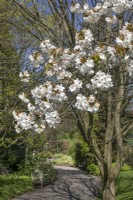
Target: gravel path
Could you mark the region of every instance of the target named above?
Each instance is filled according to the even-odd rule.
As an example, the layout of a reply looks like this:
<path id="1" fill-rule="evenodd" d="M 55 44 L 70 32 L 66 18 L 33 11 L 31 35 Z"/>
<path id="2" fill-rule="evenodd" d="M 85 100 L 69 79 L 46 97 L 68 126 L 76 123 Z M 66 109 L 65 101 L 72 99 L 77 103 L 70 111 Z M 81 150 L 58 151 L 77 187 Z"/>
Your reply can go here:
<path id="1" fill-rule="evenodd" d="M 35 189 L 20 196 L 16 198 L 12 199 L 13 200 L 95 200 L 97 199 L 98 191 L 99 187 L 100 189 L 100 179 L 97 177 L 93 176 L 89 176 L 85 174 L 80 170 L 76 168 L 61 166 L 55 166 L 56 169 L 58 173 L 58 179 L 52 184 L 40 189 Z"/>

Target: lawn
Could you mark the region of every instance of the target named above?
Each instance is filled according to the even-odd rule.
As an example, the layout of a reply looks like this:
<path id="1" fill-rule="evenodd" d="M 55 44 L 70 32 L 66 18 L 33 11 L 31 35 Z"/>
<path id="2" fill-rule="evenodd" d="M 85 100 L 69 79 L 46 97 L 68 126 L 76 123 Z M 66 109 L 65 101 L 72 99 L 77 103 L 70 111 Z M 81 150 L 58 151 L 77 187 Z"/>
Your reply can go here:
<path id="1" fill-rule="evenodd" d="M 117 200 L 133 200 L 133 171 L 124 171 L 126 172 L 121 172 L 117 180 L 117 184 L 116 182 L 117 188 L 116 192 L 117 198 Z"/>
<path id="2" fill-rule="evenodd" d="M 25 192 L 31 189 L 32 189 L 32 183 L 31 178 L 27 176 L 13 175 L 0 175 L 0 200 L 8 200 L 15 196 L 16 196 Z"/>
<path id="3" fill-rule="evenodd" d="M 121 172 L 117 179 L 116 184 L 116 200 L 133 200 L 133 170 L 131 171 L 121 171 Z M 99 200 L 101 200 L 100 196 L 98 199 Z"/>

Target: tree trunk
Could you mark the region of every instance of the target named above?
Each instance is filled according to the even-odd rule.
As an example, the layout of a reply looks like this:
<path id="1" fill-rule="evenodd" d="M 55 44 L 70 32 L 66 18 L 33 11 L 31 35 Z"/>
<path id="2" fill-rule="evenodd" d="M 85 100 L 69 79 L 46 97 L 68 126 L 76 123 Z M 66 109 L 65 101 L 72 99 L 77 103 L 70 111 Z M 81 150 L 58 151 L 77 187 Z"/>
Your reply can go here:
<path id="1" fill-rule="evenodd" d="M 102 198 L 102 200 L 115 200 L 116 199 L 115 196 L 115 182 L 114 181 L 110 182 L 109 181 L 104 185 L 103 189 Z"/>

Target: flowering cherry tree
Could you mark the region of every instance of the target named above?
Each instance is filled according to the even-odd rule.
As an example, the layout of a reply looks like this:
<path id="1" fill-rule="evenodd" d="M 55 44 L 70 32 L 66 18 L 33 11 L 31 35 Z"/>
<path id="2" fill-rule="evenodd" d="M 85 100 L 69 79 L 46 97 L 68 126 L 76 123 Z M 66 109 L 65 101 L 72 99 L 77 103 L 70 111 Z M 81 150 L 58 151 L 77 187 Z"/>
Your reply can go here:
<path id="1" fill-rule="evenodd" d="M 45 65 L 44 83 L 37 86 L 31 90 L 30 94 L 23 93 L 18 96 L 27 106 L 27 112 L 14 111 L 13 115 L 16 121 L 16 132 L 19 132 L 30 129 L 37 133 L 43 132 L 47 126 L 54 127 L 54 128 L 61 123 L 61 111 L 60 106 L 63 105 L 70 107 L 73 111 L 76 117 L 78 127 L 84 139 L 94 152 L 100 170 L 103 183 L 103 200 L 115 200 L 115 181 L 124 162 L 128 153 L 128 147 L 124 144 L 123 139 L 126 135 L 133 127 L 133 120 L 126 120 L 124 113 L 127 106 L 132 98 L 133 59 L 133 26 L 130 20 L 124 23 L 123 18 L 125 10 L 130 10 L 131 13 L 133 6 L 132 1 L 113 1 L 98 3 L 91 9 L 87 3 L 83 5 L 78 3 L 71 5 L 70 10 L 73 13 L 82 15 L 84 27 L 75 33 L 75 42 L 72 49 L 66 46 L 62 47 L 55 46 L 48 38 L 40 44 L 40 52 L 34 52 L 29 58 L 35 68 Z M 98 144 L 96 135 L 93 134 L 93 129 L 95 125 L 95 115 L 99 116 L 98 119 L 101 125 L 104 129 L 104 139 L 102 147 Z M 99 23 L 102 17 L 104 17 L 104 29 L 103 39 L 99 38 L 95 35 L 93 25 Z M 21 79 L 26 85 L 30 80 L 30 74 L 26 71 L 24 71 L 19 74 Z M 114 140 L 115 141 L 117 154 L 116 156 L 115 165 L 112 165 L 112 155 L 113 151 L 112 149 Z M 80 113 L 85 113 L 88 115 L 87 122 L 87 129 L 85 128 L 83 120 L 80 117 Z"/>

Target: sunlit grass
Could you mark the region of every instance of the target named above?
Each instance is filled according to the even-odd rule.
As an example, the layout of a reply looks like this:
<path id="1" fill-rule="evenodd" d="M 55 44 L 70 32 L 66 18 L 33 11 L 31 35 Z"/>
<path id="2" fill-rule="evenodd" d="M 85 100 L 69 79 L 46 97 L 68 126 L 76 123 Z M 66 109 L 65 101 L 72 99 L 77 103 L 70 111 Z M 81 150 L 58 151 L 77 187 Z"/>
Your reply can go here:
<path id="1" fill-rule="evenodd" d="M 13 175 L 0 175 L 0 200 L 8 200 L 15 196 L 16 196 L 25 192 L 31 189 L 32 189 L 32 182 L 31 178 L 27 176 Z"/>
<path id="2" fill-rule="evenodd" d="M 116 184 L 116 200 L 133 200 L 133 170 L 131 171 L 121 171 L 117 179 Z M 101 195 L 100 193 L 100 197 L 96 200 L 102 200 Z"/>
<path id="3" fill-rule="evenodd" d="M 117 188 L 116 190 L 117 200 L 133 200 L 133 171 L 124 171 L 126 172 L 121 172 L 117 180 L 116 184 Z"/>

